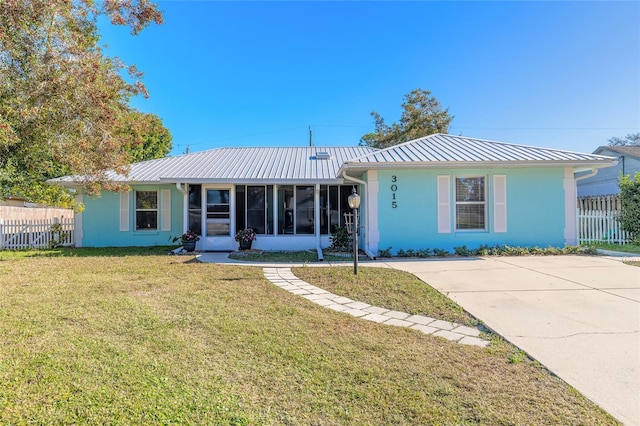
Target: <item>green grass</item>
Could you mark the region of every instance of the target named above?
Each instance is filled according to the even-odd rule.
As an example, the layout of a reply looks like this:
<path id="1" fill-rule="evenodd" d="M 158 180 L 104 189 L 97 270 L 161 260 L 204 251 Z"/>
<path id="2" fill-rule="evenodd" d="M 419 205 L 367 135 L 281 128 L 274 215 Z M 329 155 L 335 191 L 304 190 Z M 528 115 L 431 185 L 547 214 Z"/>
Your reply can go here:
<path id="1" fill-rule="evenodd" d="M 319 424 L 617 424 L 615 420 L 538 364 L 517 357 L 517 350 L 498 340 L 488 349 L 464 346 L 407 329 L 366 322 L 319 306 L 283 290 L 265 280 L 260 268 L 202 264 L 190 256 L 165 256 L 114 249 L 102 256 L 99 251 L 79 249 L 46 253 L 0 253 L 0 424 Z M 398 277 L 390 291 L 421 298 L 405 280 Z M 433 315 L 446 315 L 446 307 L 435 313 L 418 299 L 413 309 Z M 332 268 L 321 268 L 339 285 L 339 279 L 331 275 Z"/>
<path id="2" fill-rule="evenodd" d="M 588 245 L 601 249 L 614 251 L 630 253 L 640 253 L 640 245 L 628 244 L 617 244 L 611 243 L 599 242 L 590 244 Z"/>
<path id="3" fill-rule="evenodd" d="M 301 279 L 333 293 L 376 306 L 398 311 L 429 316 L 472 326 L 477 325 L 478 321 L 472 317 L 457 304 L 420 280 L 412 274 L 391 269 L 377 268 L 359 268 L 359 274 L 354 276 L 352 268 L 312 268 L 304 267 L 291 269 L 295 275 Z"/>

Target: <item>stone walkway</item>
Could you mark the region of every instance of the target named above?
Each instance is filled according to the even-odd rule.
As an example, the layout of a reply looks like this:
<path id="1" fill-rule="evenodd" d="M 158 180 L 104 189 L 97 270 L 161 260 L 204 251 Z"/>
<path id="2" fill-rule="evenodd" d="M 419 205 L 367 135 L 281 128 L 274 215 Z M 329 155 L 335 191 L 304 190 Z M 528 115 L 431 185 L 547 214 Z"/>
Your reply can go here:
<path id="1" fill-rule="evenodd" d="M 336 295 L 299 279 L 292 273 L 290 268 L 270 267 L 263 269 L 265 277 L 277 286 L 294 294 L 299 295 L 317 304 L 336 311 L 343 312 L 362 319 L 393 326 L 407 327 L 418 330 L 426 334 L 440 337 L 463 344 L 484 347 L 489 345 L 489 341 L 479 338 L 480 330 L 467 326 L 419 315 L 414 315 L 373 306 L 344 297 Z"/>

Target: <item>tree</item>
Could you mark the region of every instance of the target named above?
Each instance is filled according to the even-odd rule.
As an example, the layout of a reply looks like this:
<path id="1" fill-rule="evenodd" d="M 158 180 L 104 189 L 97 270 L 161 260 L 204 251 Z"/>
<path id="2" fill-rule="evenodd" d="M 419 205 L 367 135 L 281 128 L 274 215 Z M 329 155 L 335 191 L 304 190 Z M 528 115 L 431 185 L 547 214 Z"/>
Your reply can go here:
<path id="1" fill-rule="evenodd" d="M 627 134 L 624 138 L 618 137 L 611 137 L 608 141 L 610 146 L 640 146 L 640 132 L 632 134 Z"/>
<path id="2" fill-rule="evenodd" d="M 162 23 L 162 15 L 149 0 L 106 0 L 99 2 L 88 0 L 0 0 L 0 171 L 0 195 L 23 195 L 32 201 L 71 205 L 74 199 L 61 187 L 48 187 L 43 183 L 46 179 L 67 174 L 79 175 L 78 183 L 91 195 L 102 189 L 123 189 L 107 181 L 105 171 L 111 169 L 126 175 L 131 156 L 126 147 L 134 147 L 136 134 L 128 129 L 132 112 L 127 103 L 135 95 L 148 95 L 135 66 L 126 67 L 119 59 L 106 57 L 98 44 L 97 17 L 106 15 L 113 24 L 128 26 L 134 36 L 151 23 Z"/>
<path id="3" fill-rule="evenodd" d="M 449 126 L 454 117 L 449 114 L 449 108 L 442 109 L 440 102 L 432 96 L 430 90 L 416 89 L 404 96 L 402 106 L 403 111 L 399 122 L 388 126 L 378 112 L 374 111 L 370 114 L 374 117 L 375 132 L 363 135 L 359 145 L 377 148 L 384 148 L 436 133 L 448 133 Z"/>
<path id="4" fill-rule="evenodd" d="M 620 223 L 623 230 L 630 232 L 633 239 L 634 244 L 640 245 L 640 172 L 636 172 L 633 180 L 630 175 L 624 175 L 619 178 L 621 209 L 619 216 Z"/>
<path id="5" fill-rule="evenodd" d="M 139 162 L 164 157 L 172 150 L 172 136 L 167 128 L 164 127 L 160 118 L 153 114 L 147 114 L 137 111 L 132 111 L 128 119 L 129 121 L 126 131 L 130 133 L 127 139 L 132 144 L 127 147 L 131 162 Z"/>

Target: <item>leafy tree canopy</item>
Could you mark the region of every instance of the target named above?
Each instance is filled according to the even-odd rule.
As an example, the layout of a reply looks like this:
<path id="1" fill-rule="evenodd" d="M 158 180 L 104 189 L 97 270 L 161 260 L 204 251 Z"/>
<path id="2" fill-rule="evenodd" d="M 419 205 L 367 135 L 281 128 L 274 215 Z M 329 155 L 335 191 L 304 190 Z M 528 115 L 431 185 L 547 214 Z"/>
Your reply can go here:
<path id="1" fill-rule="evenodd" d="M 148 0 L 0 0 L 0 195 L 20 195 L 37 202 L 73 205 L 73 200 L 68 192 L 58 186 L 50 187 L 43 182 L 47 179 L 67 174 L 80 175 L 78 182 L 89 194 L 95 194 L 101 189 L 123 189 L 106 181 L 105 170 L 112 169 L 125 175 L 140 139 L 140 126 L 131 126 L 133 114 L 127 103 L 134 95 L 148 96 L 135 65 L 127 67 L 118 59 L 105 56 L 98 44 L 97 18 L 101 15 L 107 16 L 113 24 L 128 26 L 134 35 L 151 23 L 162 23 L 162 13 Z"/>
<path id="2" fill-rule="evenodd" d="M 624 137 L 611 137 L 608 141 L 610 146 L 640 146 L 640 132 L 637 133 L 629 134 Z"/>
<path id="3" fill-rule="evenodd" d="M 436 133 L 448 133 L 450 124 L 454 117 L 449 114 L 449 108 L 443 109 L 439 101 L 431 95 L 430 90 L 416 89 L 404 96 L 402 106 L 403 111 L 399 122 L 387 125 L 379 113 L 374 111 L 370 114 L 374 117 L 375 132 L 363 135 L 359 145 L 377 148 L 384 148 Z"/>
<path id="4" fill-rule="evenodd" d="M 127 126 L 127 131 L 129 134 L 127 140 L 131 145 L 126 147 L 132 162 L 137 162 L 155 159 L 164 157 L 172 150 L 172 136 L 167 128 L 164 127 L 160 118 L 153 114 L 147 114 L 137 111 L 132 111 L 129 116 L 129 122 Z"/>

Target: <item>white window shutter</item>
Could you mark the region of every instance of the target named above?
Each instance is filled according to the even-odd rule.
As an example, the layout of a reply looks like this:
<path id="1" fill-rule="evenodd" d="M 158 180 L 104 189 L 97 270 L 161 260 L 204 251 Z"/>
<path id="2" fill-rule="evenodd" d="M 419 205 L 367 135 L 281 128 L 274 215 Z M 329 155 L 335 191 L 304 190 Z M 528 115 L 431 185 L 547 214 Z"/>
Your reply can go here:
<path id="1" fill-rule="evenodd" d="M 129 205 L 130 201 L 129 192 L 120 192 L 120 231 L 129 231 Z"/>
<path id="2" fill-rule="evenodd" d="M 438 233 L 451 233 L 450 193 L 450 176 L 446 175 L 439 175 L 437 178 L 437 209 Z"/>
<path id="3" fill-rule="evenodd" d="M 167 189 L 163 189 L 161 192 L 161 231 L 171 231 L 171 190 Z"/>
<path id="4" fill-rule="evenodd" d="M 506 175 L 494 175 L 494 198 L 493 202 L 494 216 L 494 232 L 499 233 L 507 232 L 507 220 L 506 187 Z"/>

